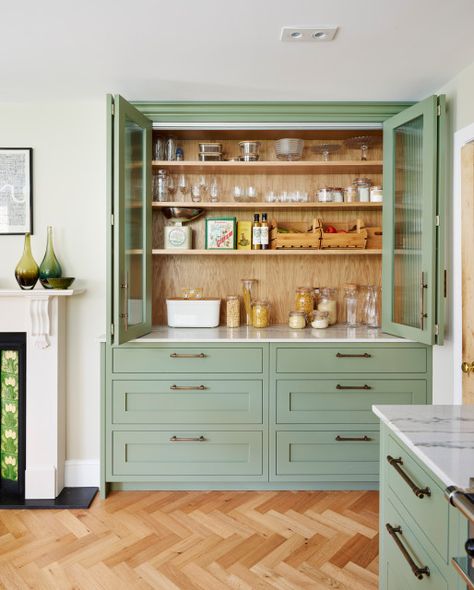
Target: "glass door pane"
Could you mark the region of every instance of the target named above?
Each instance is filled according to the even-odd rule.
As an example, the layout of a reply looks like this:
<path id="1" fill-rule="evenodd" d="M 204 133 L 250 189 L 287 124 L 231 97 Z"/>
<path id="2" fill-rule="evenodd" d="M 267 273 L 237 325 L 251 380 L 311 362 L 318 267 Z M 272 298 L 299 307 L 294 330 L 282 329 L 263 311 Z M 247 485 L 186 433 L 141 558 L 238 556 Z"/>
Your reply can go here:
<path id="1" fill-rule="evenodd" d="M 118 213 L 116 252 L 116 309 L 118 313 L 115 322 L 117 328 L 119 344 L 148 333 L 151 328 L 151 292 L 150 288 L 151 254 L 151 122 L 121 97 L 116 97 L 115 102 L 115 174 L 115 209 Z"/>
<path id="2" fill-rule="evenodd" d="M 384 194 L 383 303 L 383 328 L 386 332 L 429 344 L 434 342 L 435 335 L 436 259 L 437 163 L 437 97 L 432 97 L 387 120 L 384 125 Z"/>

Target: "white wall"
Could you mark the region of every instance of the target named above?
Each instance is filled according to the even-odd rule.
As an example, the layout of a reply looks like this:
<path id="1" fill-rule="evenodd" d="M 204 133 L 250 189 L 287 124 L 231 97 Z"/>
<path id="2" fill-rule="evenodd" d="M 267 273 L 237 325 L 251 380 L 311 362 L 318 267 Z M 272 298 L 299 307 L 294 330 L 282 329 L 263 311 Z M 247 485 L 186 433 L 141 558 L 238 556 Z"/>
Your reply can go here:
<path id="1" fill-rule="evenodd" d="M 445 346 L 434 348 L 433 361 L 434 366 L 433 377 L 433 403 L 460 403 L 462 399 L 460 372 L 462 327 L 461 307 L 462 303 L 461 296 L 462 279 L 460 230 L 462 210 L 459 171 L 455 172 L 459 154 L 459 147 L 455 149 L 456 139 L 464 135 L 464 130 L 474 123 L 474 63 L 438 90 L 437 94 L 446 94 L 448 109 L 449 132 L 448 155 L 449 161 L 447 229 L 448 250 L 447 255 L 449 277 L 447 331 Z"/>
<path id="2" fill-rule="evenodd" d="M 106 143 L 106 106 L 104 97 L 96 101 L 28 103 L 0 104 L 0 143 L 2 147 L 33 147 L 33 190 L 34 234 L 32 238 L 32 251 L 39 265 L 44 253 L 47 224 L 54 227 L 54 246 L 65 276 L 77 276 L 77 284 L 85 287 L 87 292 L 68 301 L 67 362 L 67 457 L 71 474 L 68 481 L 80 485 L 93 485 L 98 483 L 99 433 L 99 349 L 97 337 L 105 331 L 105 267 Z M 0 236 L 0 288 L 16 285 L 13 272 L 23 250 L 23 236 Z"/>

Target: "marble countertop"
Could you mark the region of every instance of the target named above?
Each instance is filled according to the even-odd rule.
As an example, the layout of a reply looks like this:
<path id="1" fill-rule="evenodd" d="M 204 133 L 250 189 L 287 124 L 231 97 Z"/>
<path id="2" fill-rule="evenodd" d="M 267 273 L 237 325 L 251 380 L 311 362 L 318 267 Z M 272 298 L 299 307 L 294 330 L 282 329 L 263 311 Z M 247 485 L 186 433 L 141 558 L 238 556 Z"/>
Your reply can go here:
<path id="1" fill-rule="evenodd" d="M 165 326 L 154 326 L 149 334 L 132 341 L 144 343 L 157 342 L 251 342 L 296 342 L 307 343 L 316 342 L 329 343 L 333 342 L 362 343 L 386 343 L 407 342 L 407 340 L 386 334 L 379 329 L 368 329 L 367 327 L 349 328 L 343 325 L 338 325 L 325 329 L 314 329 L 310 327 L 300 330 L 292 330 L 286 325 L 276 325 L 263 329 L 257 329 L 250 327 L 229 328 L 222 326 L 215 328 L 172 328 Z"/>
<path id="2" fill-rule="evenodd" d="M 432 406 L 418 405 L 385 405 L 372 407 L 373 411 L 397 436 L 446 486 L 455 486 L 465 491 L 474 492 L 474 406 L 462 405 L 436 405 Z"/>

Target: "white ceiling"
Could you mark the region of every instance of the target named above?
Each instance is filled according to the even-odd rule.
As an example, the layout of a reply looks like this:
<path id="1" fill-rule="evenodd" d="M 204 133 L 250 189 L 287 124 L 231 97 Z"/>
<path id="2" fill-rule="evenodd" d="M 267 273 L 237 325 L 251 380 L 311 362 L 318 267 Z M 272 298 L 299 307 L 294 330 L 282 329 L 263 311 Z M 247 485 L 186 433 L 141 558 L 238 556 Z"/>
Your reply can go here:
<path id="1" fill-rule="evenodd" d="M 130 99 L 267 100 L 378 100 L 419 99 L 435 91 L 474 60 L 474 2 L 470 0 L 435 2 L 431 0 L 247 0 L 167 0 L 19 0 L 1 3 L 0 66 L 0 100 L 23 100 L 49 98 L 97 98 L 108 92 L 119 93 Z M 280 30 L 283 25 L 340 25 L 334 42 L 293 44 L 279 41 Z"/>

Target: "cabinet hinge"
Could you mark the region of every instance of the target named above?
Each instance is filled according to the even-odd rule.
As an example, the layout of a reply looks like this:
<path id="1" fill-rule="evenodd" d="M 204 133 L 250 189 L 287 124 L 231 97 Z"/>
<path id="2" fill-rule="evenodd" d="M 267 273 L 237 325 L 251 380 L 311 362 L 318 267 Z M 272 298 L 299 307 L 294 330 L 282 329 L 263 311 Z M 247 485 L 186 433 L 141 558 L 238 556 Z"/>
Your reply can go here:
<path id="1" fill-rule="evenodd" d="M 114 324 L 111 324 L 110 327 L 110 333 L 113 337 L 114 333 Z"/>
<path id="2" fill-rule="evenodd" d="M 441 116 L 441 105 L 438 104 L 437 107 L 437 115 L 438 117 Z"/>
<path id="3" fill-rule="evenodd" d="M 437 324 L 435 324 L 434 329 L 434 333 L 436 336 L 439 335 L 439 325 Z"/>
<path id="4" fill-rule="evenodd" d="M 435 220 L 435 226 L 438 227 L 440 226 L 440 216 L 438 215 L 436 215 Z"/>
<path id="5" fill-rule="evenodd" d="M 114 226 L 114 214 L 111 214 L 110 218 L 110 222 L 111 226 Z"/>

